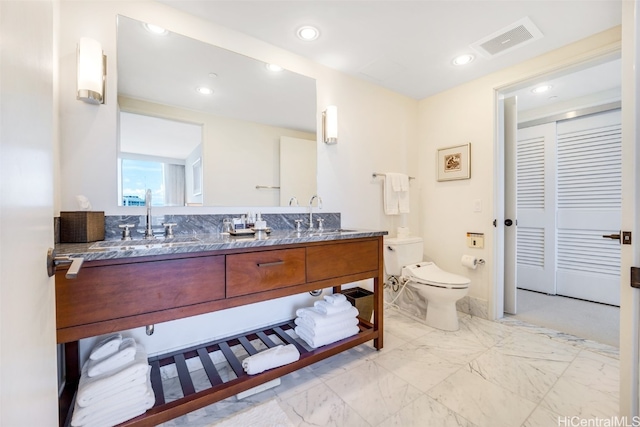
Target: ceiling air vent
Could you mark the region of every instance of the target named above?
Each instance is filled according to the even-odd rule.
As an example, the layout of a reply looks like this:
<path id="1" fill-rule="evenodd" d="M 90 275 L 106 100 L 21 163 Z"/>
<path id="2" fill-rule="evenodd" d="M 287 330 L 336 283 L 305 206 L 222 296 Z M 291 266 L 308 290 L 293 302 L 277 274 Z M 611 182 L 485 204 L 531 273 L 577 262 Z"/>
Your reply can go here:
<path id="1" fill-rule="evenodd" d="M 507 52 L 517 47 L 523 46 L 526 44 L 544 37 L 541 32 L 527 16 L 515 23 L 472 44 L 470 47 L 480 55 L 486 58 L 491 58 Z"/>

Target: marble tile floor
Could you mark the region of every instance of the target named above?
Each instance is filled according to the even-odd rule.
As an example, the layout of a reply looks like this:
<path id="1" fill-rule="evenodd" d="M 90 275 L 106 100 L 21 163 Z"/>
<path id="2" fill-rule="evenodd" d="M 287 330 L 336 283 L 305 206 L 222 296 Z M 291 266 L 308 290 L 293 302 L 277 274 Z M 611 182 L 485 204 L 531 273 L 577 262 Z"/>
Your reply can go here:
<path id="1" fill-rule="evenodd" d="M 611 419 L 618 414 L 619 370 L 617 348 L 512 320 L 493 322 L 460 313 L 460 331 L 446 332 L 431 328 L 394 310 L 385 312 L 385 348 L 377 352 L 370 342 L 283 377 L 281 385 L 241 400 L 230 398 L 162 424 L 163 427 L 207 427 L 251 407 L 274 399 L 295 426 L 403 426 L 443 426 L 538 427 L 571 425 L 569 420 L 592 420 Z"/>

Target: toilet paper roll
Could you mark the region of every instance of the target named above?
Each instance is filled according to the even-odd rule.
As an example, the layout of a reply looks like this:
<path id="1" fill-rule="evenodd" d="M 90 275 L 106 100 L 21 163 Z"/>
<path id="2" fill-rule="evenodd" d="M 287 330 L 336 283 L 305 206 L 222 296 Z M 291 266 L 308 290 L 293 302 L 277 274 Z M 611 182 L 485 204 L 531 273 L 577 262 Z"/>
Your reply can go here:
<path id="1" fill-rule="evenodd" d="M 472 269 L 476 269 L 478 262 L 477 258 L 471 255 L 463 255 L 461 261 L 462 265 L 468 268 Z"/>
<path id="2" fill-rule="evenodd" d="M 410 235 L 410 231 L 408 227 L 397 227 L 397 237 L 402 238 L 407 237 Z"/>

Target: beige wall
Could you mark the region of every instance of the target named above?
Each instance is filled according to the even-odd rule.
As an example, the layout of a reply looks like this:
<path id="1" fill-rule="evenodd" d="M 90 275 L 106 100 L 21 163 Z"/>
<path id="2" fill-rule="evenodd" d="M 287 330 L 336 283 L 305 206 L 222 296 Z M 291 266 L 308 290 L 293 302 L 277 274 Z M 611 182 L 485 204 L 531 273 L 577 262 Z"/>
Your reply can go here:
<path id="1" fill-rule="evenodd" d="M 497 187 L 496 177 L 497 101 L 496 91 L 522 82 L 618 51 L 620 47 L 620 28 L 618 27 L 544 55 L 422 100 L 419 105 L 419 174 L 422 185 L 421 197 L 423 204 L 420 221 L 425 243 L 425 254 L 446 270 L 469 276 L 472 281 L 469 295 L 488 304 L 490 318 L 503 314 L 493 312 L 492 302 L 496 271 L 494 253 L 496 246 L 494 235 L 493 219 L 503 217 L 497 207 L 500 201 L 495 198 Z M 471 180 L 436 182 L 435 166 L 437 149 L 471 142 Z M 471 249 L 466 246 L 466 232 L 485 232 L 485 249 Z M 460 260 L 463 254 L 471 254 L 488 262 L 474 271 L 461 267 Z M 482 212 L 474 212 L 474 204 L 479 201 L 482 205 Z"/>

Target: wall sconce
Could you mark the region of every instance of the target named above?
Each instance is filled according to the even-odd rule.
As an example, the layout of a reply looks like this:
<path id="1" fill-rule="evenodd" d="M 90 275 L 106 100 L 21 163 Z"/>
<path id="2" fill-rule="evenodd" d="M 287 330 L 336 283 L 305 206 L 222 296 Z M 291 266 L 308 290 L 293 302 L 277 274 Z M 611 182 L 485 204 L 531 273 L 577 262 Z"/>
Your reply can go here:
<path id="1" fill-rule="evenodd" d="M 323 141 L 328 144 L 336 144 L 338 141 L 338 137 L 337 133 L 338 128 L 337 119 L 337 106 L 327 106 L 326 110 L 322 114 Z"/>
<path id="2" fill-rule="evenodd" d="M 100 43 L 95 40 L 81 36 L 78 46 L 77 55 L 77 99 L 86 102 L 94 104 L 104 104 L 106 72 L 106 57 L 103 52 Z"/>

